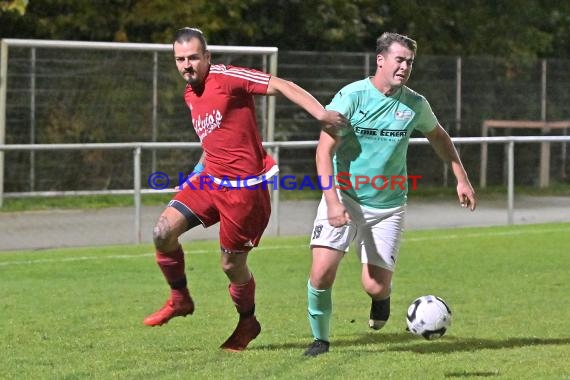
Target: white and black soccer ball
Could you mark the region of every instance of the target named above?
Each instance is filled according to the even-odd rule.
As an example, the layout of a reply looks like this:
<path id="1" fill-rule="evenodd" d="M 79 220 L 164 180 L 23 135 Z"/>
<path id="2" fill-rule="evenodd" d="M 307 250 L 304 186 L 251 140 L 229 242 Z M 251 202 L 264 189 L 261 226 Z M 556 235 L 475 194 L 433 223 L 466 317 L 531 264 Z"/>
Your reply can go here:
<path id="1" fill-rule="evenodd" d="M 433 295 L 427 295 L 417 298 L 409 307 L 407 313 L 407 323 L 408 331 L 416 335 L 421 336 L 428 340 L 438 339 L 443 336 L 451 325 L 452 319 L 452 313 L 450 308 L 446 302 L 441 298 Z"/>

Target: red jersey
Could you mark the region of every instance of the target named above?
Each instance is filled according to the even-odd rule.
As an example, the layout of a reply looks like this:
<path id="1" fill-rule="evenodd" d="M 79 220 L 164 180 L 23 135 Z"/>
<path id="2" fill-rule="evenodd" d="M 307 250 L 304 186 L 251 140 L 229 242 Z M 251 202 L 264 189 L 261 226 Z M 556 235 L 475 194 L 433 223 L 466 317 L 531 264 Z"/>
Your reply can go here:
<path id="1" fill-rule="evenodd" d="M 205 172 L 217 178 L 235 179 L 250 176 L 260 176 L 264 174 L 276 164 L 273 158 L 267 154 L 262 145 L 255 114 L 254 95 L 266 95 L 271 75 L 260 71 L 252 69 L 218 64 L 210 66 L 210 70 L 205 79 L 204 89 L 201 94 L 195 93 L 190 85 L 186 86 L 184 97 L 191 112 L 193 126 L 200 139 L 203 148 L 206 153 Z"/>

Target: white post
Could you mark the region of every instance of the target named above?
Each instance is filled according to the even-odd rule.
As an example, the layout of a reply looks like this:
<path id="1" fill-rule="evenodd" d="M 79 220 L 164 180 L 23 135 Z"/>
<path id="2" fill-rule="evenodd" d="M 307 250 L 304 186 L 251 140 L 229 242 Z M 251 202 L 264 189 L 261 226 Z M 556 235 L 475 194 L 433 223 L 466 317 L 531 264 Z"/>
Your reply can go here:
<path id="1" fill-rule="evenodd" d="M 6 41 L 2 40 L 0 43 L 0 146 L 5 144 L 6 113 L 7 80 L 8 78 L 7 74 L 8 54 L 8 45 Z M 4 184 L 4 151 L 0 151 L 0 208 L 3 204 Z"/>
<path id="2" fill-rule="evenodd" d="M 541 142 L 540 165 L 539 184 L 540 188 L 545 188 L 549 186 L 549 181 L 551 146 L 550 142 Z M 541 90 L 541 121 L 546 122 L 546 102 L 547 80 L 547 62 L 545 58 L 542 61 Z M 542 131 L 543 136 L 551 130 L 543 126 Z"/>
<path id="3" fill-rule="evenodd" d="M 561 179 L 564 180 L 567 178 L 566 168 L 567 156 L 567 143 L 562 141 L 561 146 L 561 171 L 560 176 L 561 174 Z M 567 128 L 563 128 L 563 136 L 567 136 Z"/>
<path id="4" fill-rule="evenodd" d="M 487 142 L 481 142 L 480 175 L 480 188 L 486 188 L 488 157 L 488 146 Z M 482 137 L 488 137 L 488 128 L 484 121 L 482 128 Z"/>
<path id="5" fill-rule="evenodd" d="M 158 131 L 157 121 L 158 95 L 157 93 L 158 69 L 158 52 L 155 51 L 153 54 L 153 79 L 152 102 L 152 134 L 151 141 L 156 143 Z M 152 161 L 151 165 L 152 169 L 152 173 L 156 171 L 156 151 L 154 148 L 152 151 Z"/>
<path id="6" fill-rule="evenodd" d="M 270 96 L 268 99 L 267 130 L 267 141 L 271 143 L 274 141 L 275 126 L 276 112 L 275 114 L 276 100 L 275 96 Z M 272 192 L 272 196 L 271 203 L 272 201 L 271 223 L 276 234 L 279 235 L 279 195 L 278 186 L 276 186 L 277 190 Z M 269 73 L 272 75 L 277 75 L 277 53 L 270 55 L 269 62 Z M 279 152 L 278 147 L 271 147 L 269 151 L 278 164 L 279 161 Z"/>
<path id="7" fill-rule="evenodd" d="M 134 216 L 135 236 L 135 243 L 140 244 L 142 240 L 141 231 L 141 165 L 141 147 L 137 146 L 134 151 L 134 204 L 135 212 Z"/>
<path id="8" fill-rule="evenodd" d="M 30 55 L 31 66 L 30 93 L 30 144 L 36 144 L 36 116 L 35 112 L 36 98 L 36 48 L 32 46 Z M 29 175 L 30 187 L 30 191 L 35 191 L 35 151 L 31 150 L 30 153 L 30 168 Z"/>
<path id="9" fill-rule="evenodd" d="M 456 111 L 455 115 L 456 121 L 456 137 L 461 137 L 462 117 L 461 109 L 462 105 L 462 61 L 461 57 L 457 57 L 456 64 Z"/>
<path id="10" fill-rule="evenodd" d="M 280 185 L 279 178 L 280 174 L 279 173 L 274 177 L 277 182 L 273 189 L 272 194 L 272 212 L 271 212 L 275 234 L 276 236 L 280 236 L 279 207 L 280 203 L 279 198 L 279 190 Z M 275 146 L 273 151 L 274 153 L 274 158 L 278 164 L 279 162 L 279 146 Z"/>
<path id="11" fill-rule="evenodd" d="M 508 216 L 507 221 L 508 225 L 514 224 L 514 140 L 509 141 L 507 146 L 508 152 L 508 186 L 507 191 L 508 189 Z"/>

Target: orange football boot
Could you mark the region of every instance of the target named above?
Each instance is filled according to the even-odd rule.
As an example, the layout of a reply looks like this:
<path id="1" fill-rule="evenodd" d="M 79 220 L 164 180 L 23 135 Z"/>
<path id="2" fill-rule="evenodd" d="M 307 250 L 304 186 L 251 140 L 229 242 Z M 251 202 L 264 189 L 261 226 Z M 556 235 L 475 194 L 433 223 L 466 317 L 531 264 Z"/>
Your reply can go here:
<path id="1" fill-rule="evenodd" d="M 143 323 L 148 326 L 160 326 L 166 323 L 171 319 L 175 317 L 189 315 L 193 314 L 194 310 L 194 303 L 190 297 L 185 297 L 181 300 L 175 301 L 171 298 L 169 298 L 163 307 L 154 313 L 148 316 L 144 319 Z"/>

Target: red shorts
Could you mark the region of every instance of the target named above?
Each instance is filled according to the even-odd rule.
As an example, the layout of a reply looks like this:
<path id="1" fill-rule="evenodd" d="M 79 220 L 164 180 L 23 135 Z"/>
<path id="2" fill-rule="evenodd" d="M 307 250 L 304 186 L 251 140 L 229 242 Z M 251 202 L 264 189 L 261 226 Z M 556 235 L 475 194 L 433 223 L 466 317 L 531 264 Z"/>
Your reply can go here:
<path id="1" fill-rule="evenodd" d="M 250 188 L 231 188 L 217 185 L 207 176 L 198 176 L 190 182 L 190 186 L 186 186 L 172 199 L 181 203 L 193 213 L 202 223 L 206 228 L 220 221 L 220 241 L 221 249 L 230 252 L 247 252 L 258 245 L 264 231 L 268 224 L 271 212 L 270 196 L 267 186 L 257 185 Z"/>

